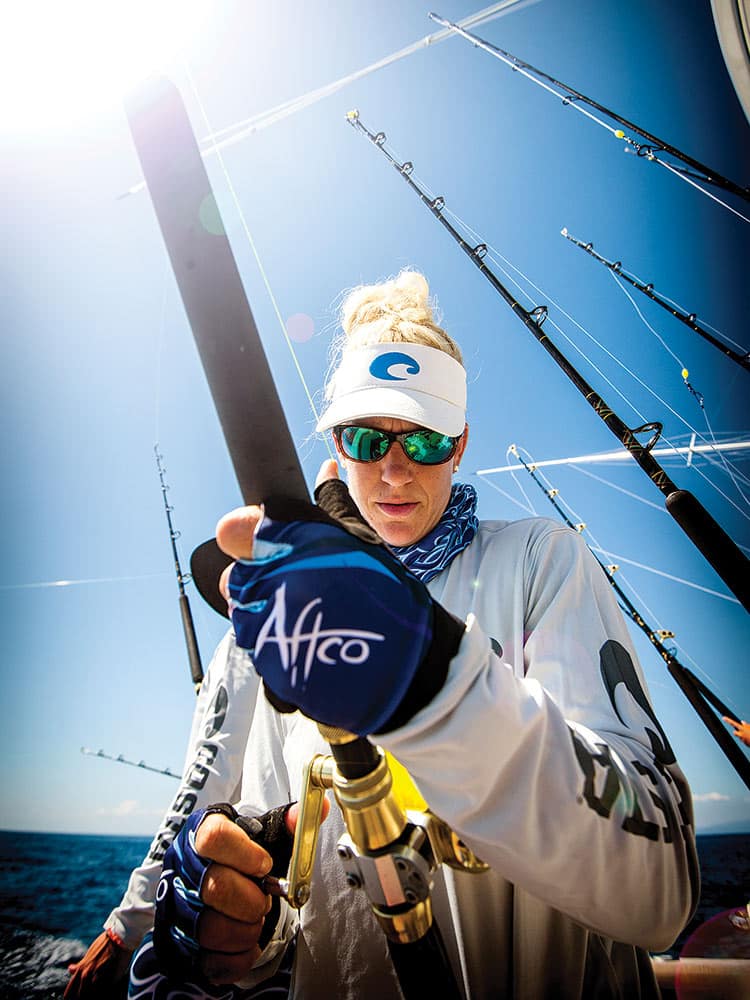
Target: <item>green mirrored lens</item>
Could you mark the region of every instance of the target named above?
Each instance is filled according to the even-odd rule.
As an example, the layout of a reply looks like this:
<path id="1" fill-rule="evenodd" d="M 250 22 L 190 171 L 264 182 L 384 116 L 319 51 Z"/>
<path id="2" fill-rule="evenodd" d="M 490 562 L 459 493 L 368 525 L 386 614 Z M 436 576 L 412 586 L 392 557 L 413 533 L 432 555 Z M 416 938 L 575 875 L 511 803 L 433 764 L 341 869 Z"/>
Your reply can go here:
<path id="1" fill-rule="evenodd" d="M 348 456 L 356 461 L 365 462 L 377 461 L 383 457 L 387 451 L 390 443 L 388 436 L 382 432 L 375 429 L 364 427 L 346 427 L 341 434 L 341 440 L 344 451 Z"/>
<path id="2" fill-rule="evenodd" d="M 420 464 L 440 464 L 447 459 L 454 447 L 453 438 L 431 430 L 421 430 L 405 435 L 402 439 L 404 450 L 410 459 Z"/>

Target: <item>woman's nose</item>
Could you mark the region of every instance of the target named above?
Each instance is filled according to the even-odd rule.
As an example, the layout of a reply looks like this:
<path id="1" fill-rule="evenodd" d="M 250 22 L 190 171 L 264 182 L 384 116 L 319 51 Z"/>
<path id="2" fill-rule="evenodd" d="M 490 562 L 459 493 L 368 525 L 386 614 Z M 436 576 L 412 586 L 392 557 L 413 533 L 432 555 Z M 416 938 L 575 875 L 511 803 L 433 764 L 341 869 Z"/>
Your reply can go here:
<path id="1" fill-rule="evenodd" d="M 393 485 L 406 483 L 412 479 L 412 463 L 403 450 L 400 443 L 396 441 L 391 446 L 384 458 L 380 462 L 380 471 L 383 481 Z"/>

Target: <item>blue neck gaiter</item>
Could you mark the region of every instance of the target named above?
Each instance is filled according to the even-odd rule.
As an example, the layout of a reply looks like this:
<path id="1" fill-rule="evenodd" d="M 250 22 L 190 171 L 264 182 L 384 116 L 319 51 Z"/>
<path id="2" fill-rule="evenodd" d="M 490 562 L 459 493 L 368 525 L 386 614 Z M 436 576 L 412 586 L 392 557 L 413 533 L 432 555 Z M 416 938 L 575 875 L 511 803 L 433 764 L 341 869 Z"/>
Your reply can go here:
<path id="1" fill-rule="evenodd" d="M 456 555 L 468 547 L 477 531 L 479 522 L 476 515 L 477 495 L 475 488 L 469 484 L 455 483 L 452 487 L 449 503 L 435 528 L 418 541 L 406 546 L 390 546 L 393 552 L 423 583 L 427 583 L 446 568 Z"/>

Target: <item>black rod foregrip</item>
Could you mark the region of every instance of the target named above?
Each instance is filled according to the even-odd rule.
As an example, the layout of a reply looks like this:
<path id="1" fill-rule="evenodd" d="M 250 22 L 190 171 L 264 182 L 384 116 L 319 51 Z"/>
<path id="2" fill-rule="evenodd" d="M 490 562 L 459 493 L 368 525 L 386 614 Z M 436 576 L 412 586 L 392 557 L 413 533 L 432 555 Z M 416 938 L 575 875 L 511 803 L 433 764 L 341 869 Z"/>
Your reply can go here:
<path id="1" fill-rule="evenodd" d="M 667 497 L 665 504 L 667 510 L 742 604 L 746 611 L 750 611 L 750 575 L 747 559 L 735 543 L 706 510 L 693 494 L 685 490 L 676 490 Z"/>
<path id="2" fill-rule="evenodd" d="M 202 683 L 204 675 L 192 614 L 187 595 L 183 592 L 179 597 L 179 602 L 183 628 L 193 684 L 197 686 Z"/>

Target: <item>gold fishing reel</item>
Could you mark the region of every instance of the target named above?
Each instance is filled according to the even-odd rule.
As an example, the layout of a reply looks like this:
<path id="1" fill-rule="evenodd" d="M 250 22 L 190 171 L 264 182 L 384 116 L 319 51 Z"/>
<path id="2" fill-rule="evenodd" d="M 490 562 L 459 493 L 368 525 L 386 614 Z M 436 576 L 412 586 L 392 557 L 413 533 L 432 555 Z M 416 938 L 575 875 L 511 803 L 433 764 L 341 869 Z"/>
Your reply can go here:
<path id="1" fill-rule="evenodd" d="M 334 749 L 334 754 L 313 756 L 306 770 L 286 893 L 290 905 L 299 908 L 310 898 L 312 874 L 326 790 L 332 788 L 347 830 L 338 841 L 337 849 L 349 886 L 365 890 L 375 915 L 391 941 L 404 944 L 419 940 L 432 926 L 431 892 L 435 870 L 443 863 L 466 872 L 481 873 L 488 868 L 452 830 L 429 810 L 414 786 L 414 796 L 425 808 L 405 808 L 403 787 L 397 795 L 389 757 L 378 747 L 371 747 L 373 765 L 365 774 L 347 778 L 336 764 L 336 750 L 361 739 L 345 731 L 320 725 L 321 733 Z"/>

